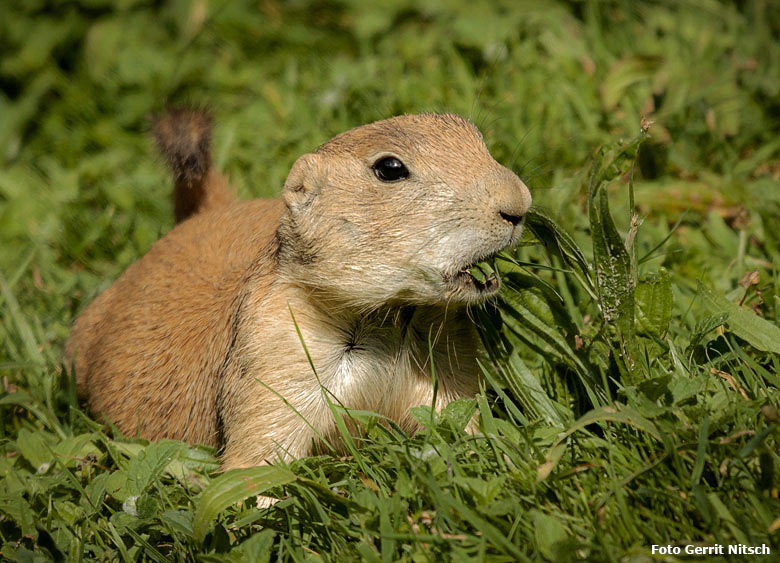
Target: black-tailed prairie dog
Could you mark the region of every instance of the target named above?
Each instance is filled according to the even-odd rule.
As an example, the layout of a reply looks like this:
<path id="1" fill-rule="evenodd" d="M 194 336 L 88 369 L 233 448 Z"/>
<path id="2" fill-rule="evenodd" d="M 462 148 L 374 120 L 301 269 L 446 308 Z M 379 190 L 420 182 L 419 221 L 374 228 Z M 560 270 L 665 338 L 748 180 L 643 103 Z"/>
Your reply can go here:
<path id="1" fill-rule="evenodd" d="M 93 413 L 113 422 L 123 432 L 153 439 L 167 437 L 221 447 L 224 469 L 260 464 L 282 457 L 303 457 L 317 450 L 319 437 L 334 439 L 338 432 L 321 387 L 326 388 L 332 401 L 350 408 L 375 411 L 410 431 L 416 430 L 409 408 L 433 402 L 432 360 L 438 382 L 436 408 L 478 391 L 478 336 L 465 308 L 498 292 L 499 281 L 493 276 L 479 281 L 468 272 L 471 265 L 517 242 L 532 198 L 522 180 L 491 157 L 476 126 L 453 114 L 403 115 L 356 128 L 339 135 L 294 163 L 279 199 L 236 201 L 226 180 L 211 166 L 209 117 L 200 112 L 176 109 L 157 122 L 156 137 L 174 172 L 177 225 L 78 316 L 66 347 L 66 362 L 75 366 L 79 391 Z"/>

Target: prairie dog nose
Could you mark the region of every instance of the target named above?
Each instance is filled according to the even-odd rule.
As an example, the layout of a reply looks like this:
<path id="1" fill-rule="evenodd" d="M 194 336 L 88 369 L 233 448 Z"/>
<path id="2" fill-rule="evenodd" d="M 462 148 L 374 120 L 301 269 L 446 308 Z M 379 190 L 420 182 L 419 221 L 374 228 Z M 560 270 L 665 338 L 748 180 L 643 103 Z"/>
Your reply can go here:
<path id="1" fill-rule="evenodd" d="M 512 172 L 504 168 L 505 172 L 501 175 L 499 187 L 496 190 L 497 212 L 502 221 L 510 224 L 514 227 L 518 226 L 531 205 L 531 196 L 529 191 L 525 184 Z"/>

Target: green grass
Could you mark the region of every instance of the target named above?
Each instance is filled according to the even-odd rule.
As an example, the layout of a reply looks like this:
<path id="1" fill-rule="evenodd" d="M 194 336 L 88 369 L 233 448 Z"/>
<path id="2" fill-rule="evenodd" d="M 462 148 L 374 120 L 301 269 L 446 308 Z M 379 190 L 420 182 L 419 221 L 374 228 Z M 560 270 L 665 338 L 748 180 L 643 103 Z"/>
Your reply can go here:
<path id="1" fill-rule="evenodd" d="M 302 560 L 437 561 L 441 559 L 647 561 L 651 544 L 767 544 L 780 551 L 778 420 L 780 360 L 780 7 L 774 0 L 735 2 L 499 2 L 485 7 L 466 0 L 385 3 L 244 1 L 38 0 L 0 3 L 0 381 L 0 549 L 7 560 Z M 214 157 L 244 197 L 276 195 L 294 158 L 349 127 L 402 112 L 454 111 L 474 119 L 496 158 L 517 171 L 531 188 L 537 208 L 524 244 L 502 262 L 508 289 L 499 306 L 476 311 L 486 341 L 485 392 L 474 402 L 457 402 L 436 418 L 423 406 L 416 412 L 428 429 L 411 439 L 359 412 L 368 434 L 350 457 L 324 456 L 220 477 L 213 451 L 176 442 L 155 443 L 124 437 L 91 420 L 75 399 L 75 388 L 60 366 L 61 349 L 75 315 L 173 225 L 169 177 L 149 138 L 147 116 L 170 102 L 210 103 L 218 117 Z M 283 499 L 268 511 L 238 500 L 263 491 Z M 462 429 L 474 409 L 479 410 L 483 434 L 469 437 Z M 640 133 L 643 115 L 654 121 L 645 140 Z"/>

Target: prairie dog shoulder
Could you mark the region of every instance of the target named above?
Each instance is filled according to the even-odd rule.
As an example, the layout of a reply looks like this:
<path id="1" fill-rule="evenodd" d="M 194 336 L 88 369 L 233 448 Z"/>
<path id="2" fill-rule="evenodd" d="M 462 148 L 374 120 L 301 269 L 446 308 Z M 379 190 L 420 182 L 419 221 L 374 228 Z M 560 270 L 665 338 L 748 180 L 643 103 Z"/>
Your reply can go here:
<path id="1" fill-rule="evenodd" d="M 277 456 L 306 456 L 335 432 L 322 387 L 346 407 L 373 410 L 414 431 L 408 408 L 433 402 L 432 361 L 439 379 L 438 408 L 459 397 L 473 396 L 477 389 L 477 336 L 464 308 L 494 295 L 500 287 L 497 277 L 481 283 L 467 273 L 470 265 L 518 241 L 531 196 L 522 181 L 492 158 L 475 126 L 460 116 L 425 114 L 401 116 L 359 127 L 340 135 L 294 163 L 279 200 L 224 201 L 226 182 L 198 157 L 195 174 L 177 174 L 176 196 L 195 198 L 179 224 L 78 317 L 66 350 L 66 359 L 74 356 L 79 386 L 92 411 L 113 421 L 121 430 L 151 438 L 174 437 L 223 447 L 225 468 L 263 463 Z M 203 157 L 203 143 L 167 143 L 181 153 L 191 146 Z M 191 131 L 174 121 L 165 131 Z M 184 153 L 175 162 L 189 162 Z"/>

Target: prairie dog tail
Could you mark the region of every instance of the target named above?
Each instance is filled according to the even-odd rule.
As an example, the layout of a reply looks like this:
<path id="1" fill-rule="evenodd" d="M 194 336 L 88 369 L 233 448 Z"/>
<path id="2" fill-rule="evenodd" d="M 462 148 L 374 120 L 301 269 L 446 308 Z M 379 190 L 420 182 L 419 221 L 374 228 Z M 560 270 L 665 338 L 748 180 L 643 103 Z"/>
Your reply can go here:
<path id="1" fill-rule="evenodd" d="M 183 108 L 174 108 L 159 116 L 154 123 L 154 136 L 160 149 L 173 173 L 174 179 L 174 210 L 176 222 L 180 222 L 205 209 L 226 205 L 236 198 L 225 177 L 213 168 L 211 157 L 212 116 L 208 111 Z"/>

